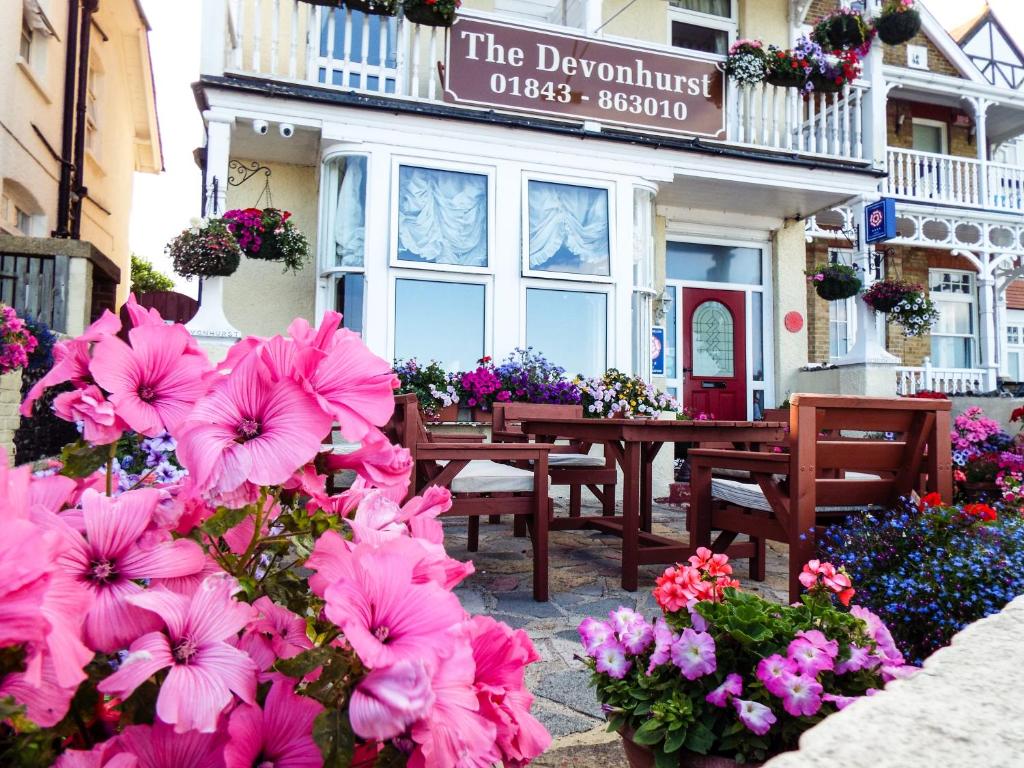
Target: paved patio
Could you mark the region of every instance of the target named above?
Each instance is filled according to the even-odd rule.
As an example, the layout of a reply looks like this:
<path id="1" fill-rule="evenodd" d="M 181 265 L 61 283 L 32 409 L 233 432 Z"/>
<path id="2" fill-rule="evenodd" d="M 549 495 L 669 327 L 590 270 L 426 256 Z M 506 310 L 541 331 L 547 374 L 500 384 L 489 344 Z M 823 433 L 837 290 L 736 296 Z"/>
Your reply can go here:
<path id="1" fill-rule="evenodd" d="M 665 566 L 645 566 L 640 571 L 641 590 L 630 594 L 620 588 L 620 539 L 594 531 L 553 532 L 550 537 L 550 602 L 536 604 L 531 597 L 531 565 L 529 539 L 513 538 L 509 516 L 496 526 L 481 520 L 479 552 L 466 553 L 466 521 L 462 518 L 445 519 L 446 545 L 452 557 L 473 560 L 477 572 L 457 591 L 467 611 L 487 614 L 529 633 L 542 659 L 528 669 L 527 682 L 536 699 L 533 710 L 555 739 L 550 751 L 533 764 L 547 768 L 617 767 L 627 765 L 617 735 L 606 733 L 598 702 L 588 684 L 589 673 L 574 656 L 580 649 L 576 627 L 587 616 L 603 616 L 620 605 L 629 605 L 651 618 L 660 612 L 650 590 Z M 785 548 L 769 543 L 766 582 L 749 582 L 745 561 L 737 561 L 737 575 L 744 588 L 783 603 L 786 596 L 786 569 Z M 685 506 L 654 504 L 654 532 L 685 538 Z M 584 513 L 600 514 L 598 507 L 588 509 L 584 501 Z M 556 514 L 565 515 L 565 510 L 556 500 Z"/>

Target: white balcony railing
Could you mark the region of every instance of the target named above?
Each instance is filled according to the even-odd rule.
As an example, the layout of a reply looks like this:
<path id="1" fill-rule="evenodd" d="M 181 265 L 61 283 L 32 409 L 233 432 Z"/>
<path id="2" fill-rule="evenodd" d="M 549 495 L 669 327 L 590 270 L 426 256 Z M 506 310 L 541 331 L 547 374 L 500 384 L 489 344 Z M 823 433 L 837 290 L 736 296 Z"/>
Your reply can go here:
<path id="1" fill-rule="evenodd" d="M 888 153 L 888 176 L 885 189 L 888 195 L 915 201 L 992 209 L 1013 212 L 1024 212 L 1024 168 L 980 161 L 976 159 L 930 153 L 906 149 L 889 148 Z"/>
<path id="2" fill-rule="evenodd" d="M 294 0 L 222 0 L 227 3 L 224 27 L 223 71 L 295 83 L 416 100 L 442 101 L 441 65 L 447 52 L 444 29 L 417 25 L 395 17 L 368 16 L 346 9 L 332 9 Z M 804 155 L 866 162 L 863 107 L 868 85 L 859 81 L 838 93 L 804 95 L 800 90 L 763 85 L 730 89 L 727 101 L 727 143 Z M 564 27 L 565 31 L 579 34 L 580 29 Z M 550 24 L 537 24 L 547 29 L 560 29 Z"/>
<path id="3" fill-rule="evenodd" d="M 970 394 L 984 391 L 985 374 L 983 370 L 973 369 L 939 368 L 933 367 L 926 359 L 924 367 L 897 367 L 897 390 L 899 395 L 911 395 L 923 391 L 933 391 L 948 394 Z"/>

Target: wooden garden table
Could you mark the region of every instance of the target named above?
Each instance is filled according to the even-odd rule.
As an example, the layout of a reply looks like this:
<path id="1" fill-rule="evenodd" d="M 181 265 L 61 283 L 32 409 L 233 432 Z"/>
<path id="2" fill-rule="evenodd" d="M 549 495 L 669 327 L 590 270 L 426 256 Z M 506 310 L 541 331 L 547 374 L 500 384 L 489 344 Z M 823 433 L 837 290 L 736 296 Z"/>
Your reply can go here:
<path id="1" fill-rule="evenodd" d="M 601 443 L 607 455 L 612 455 L 622 472 L 622 514 L 614 516 L 595 515 L 554 519 L 550 525 L 550 530 L 591 529 L 612 533 L 622 538 L 622 588 L 629 591 L 638 589 L 639 565 L 679 562 L 693 554 L 695 548 L 676 540 L 653 534 L 651 528 L 653 485 L 653 461 L 665 443 L 728 443 L 739 449 L 756 449 L 760 444 L 784 441 L 787 425 L 783 422 L 743 421 L 672 421 L 653 419 L 581 418 L 574 419 L 532 418 L 522 420 L 523 431 L 540 439 L 556 436 L 591 444 Z"/>

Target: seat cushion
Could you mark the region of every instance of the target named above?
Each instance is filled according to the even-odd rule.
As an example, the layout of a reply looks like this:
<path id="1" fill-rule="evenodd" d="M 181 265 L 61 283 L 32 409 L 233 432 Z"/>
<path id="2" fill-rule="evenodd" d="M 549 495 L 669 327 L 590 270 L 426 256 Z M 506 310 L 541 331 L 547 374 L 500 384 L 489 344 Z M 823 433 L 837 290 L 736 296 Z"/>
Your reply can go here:
<path id="1" fill-rule="evenodd" d="M 771 512 L 771 508 L 758 484 L 744 483 L 734 480 L 713 477 L 711 481 L 711 494 L 713 498 L 748 509 Z M 855 505 L 853 506 L 820 506 L 815 509 L 820 512 L 839 512 L 856 511 L 868 508 L 877 508 L 873 505 Z M 879 479 L 877 475 L 861 473 L 847 472 L 847 479 Z"/>
<path id="2" fill-rule="evenodd" d="M 548 459 L 548 465 L 552 468 L 602 468 L 606 465 L 604 457 L 577 453 L 550 453 Z"/>
<path id="3" fill-rule="evenodd" d="M 534 488 L 534 472 L 487 460 L 470 461 L 453 479 L 449 489 L 454 493 L 532 492 Z"/>

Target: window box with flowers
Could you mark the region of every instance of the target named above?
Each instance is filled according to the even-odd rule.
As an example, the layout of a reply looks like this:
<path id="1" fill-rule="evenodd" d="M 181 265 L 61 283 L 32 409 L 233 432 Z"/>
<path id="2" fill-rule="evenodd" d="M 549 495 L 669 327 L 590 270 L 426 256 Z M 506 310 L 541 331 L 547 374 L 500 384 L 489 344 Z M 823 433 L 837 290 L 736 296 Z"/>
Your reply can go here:
<path id="1" fill-rule="evenodd" d="M 580 390 L 585 416 L 601 418 L 653 418 L 663 411 L 676 411 L 679 407 L 677 401 L 669 395 L 658 390 L 641 378 L 629 376 L 615 369 L 608 369 L 602 376 L 588 379 L 578 379 L 576 383 Z"/>
<path id="2" fill-rule="evenodd" d="M 881 12 L 875 19 L 874 23 L 878 36 L 885 44 L 895 46 L 907 42 L 920 32 L 921 26 L 921 16 L 913 0 L 886 0 Z"/>
<path id="3" fill-rule="evenodd" d="M 742 86 L 750 86 L 758 84 L 764 81 L 768 73 L 768 54 L 760 40 L 739 39 L 730 46 L 728 55 L 725 65 L 725 71 L 736 83 Z"/>
<path id="4" fill-rule="evenodd" d="M 400 382 L 398 393 L 411 393 L 416 395 L 421 413 L 425 421 L 436 422 L 453 422 L 457 420 L 459 403 L 459 395 L 456 387 L 457 375 L 447 373 L 436 360 L 423 365 L 414 358 L 404 361 L 395 361 L 394 371 Z"/>
<path id="5" fill-rule="evenodd" d="M 223 218 L 229 231 L 234 235 L 243 253 L 249 258 L 283 263 L 286 271 L 299 271 L 308 258 L 308 242 L 305 237 L 295 226 L 290 212 L 274 208 L 248 208 L 230 210 L 225 213 Z"/>
<path id="6" fill-rule="evenodd" d="M 861 70 L 860 60 L 853 51 L 838 51 L 831 53 L 824 52 L 811 71 L 805 86 L 805 91 L 815 91 L 823 93 L 838 93 L 859 77 Z"/>
<path id="7" fill-rule="evenodd" d="M 450 27 L 455 19 L 457 10 L 461 5 L 461 0 L 402 0 L 403 11 L 406 19 L 413 23 L 427 26 L 444 27 Z"/>
<path id="8" fill-rule="evenodd" d="M 471 371 L 463 372 L 459 378 L 459 388 L 460 403 L 471 410 L 473 422 L 490 422 L 493 417 L 492 407 L 494 402 L 508 402 L 512 400 L 511 393 L 504 385 L 496 371 L 492 360 L 488 355 L 479 360 L 477 368 Z"/>
<path id="9" fill-rule="evenodd" d="M 808 279 L 813 285 L 818 296 L 827 301 L 845 300 L 854 296 L 862 289 L 863 283 L 855 267 L 836 263 L 817 264 L 813 272 L 806 272 Z"/>
<path id="10" fill-rule="evenodd" d="M 809 68 L 805 59 L 798 58 L 794 55 L 794 51 L 782 49 L 772 46 L 768 48 L 767 61 L 767 73 L 765 79 L 769 84 L 779 87 L 794 88 L 803 88 L 808 76 Z"/>

